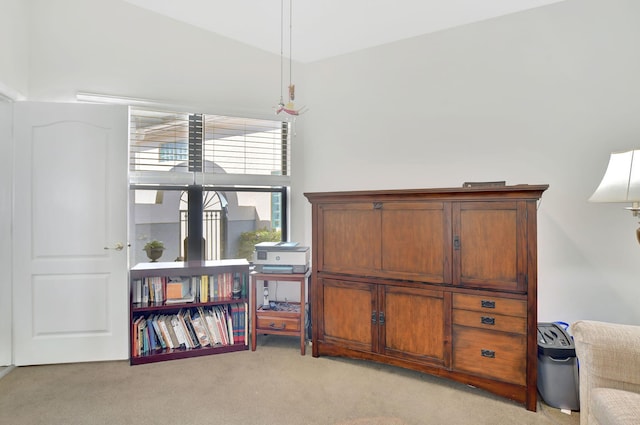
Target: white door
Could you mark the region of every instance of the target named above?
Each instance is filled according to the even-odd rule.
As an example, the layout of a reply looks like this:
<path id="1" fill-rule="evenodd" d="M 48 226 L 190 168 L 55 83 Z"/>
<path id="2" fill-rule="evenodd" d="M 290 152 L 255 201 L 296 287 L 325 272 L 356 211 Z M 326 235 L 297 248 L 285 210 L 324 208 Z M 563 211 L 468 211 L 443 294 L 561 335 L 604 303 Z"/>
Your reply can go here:
<path id="1" fill-rule="evenodd" d="M 14 364 L 22 365 L 124 359 L 128 357 L 128 315 L 127 192 L 128 108 L 124 106 L 25 102 L 15 102 L 14 107 L 14 194 L 13 277 Z M 120 251 L 112 248 L 124 246 Z"/>

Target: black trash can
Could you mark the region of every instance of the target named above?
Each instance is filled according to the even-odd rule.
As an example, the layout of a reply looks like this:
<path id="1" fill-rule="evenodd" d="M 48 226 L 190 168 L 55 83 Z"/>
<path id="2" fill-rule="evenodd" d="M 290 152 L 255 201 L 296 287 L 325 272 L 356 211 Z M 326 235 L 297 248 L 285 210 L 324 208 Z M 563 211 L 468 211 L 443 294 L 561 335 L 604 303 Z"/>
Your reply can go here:
<path id="1" fill-rule="evenodd" d="M 539 392 L 543 399 L 549 406 L 575 411 L 579 411 L 579 388 L 578 365 L 573 339 L 563 327 L 556 323 L 538 323 L 537 331 L 538 343 L 538 370 L 537 387 Z"/>

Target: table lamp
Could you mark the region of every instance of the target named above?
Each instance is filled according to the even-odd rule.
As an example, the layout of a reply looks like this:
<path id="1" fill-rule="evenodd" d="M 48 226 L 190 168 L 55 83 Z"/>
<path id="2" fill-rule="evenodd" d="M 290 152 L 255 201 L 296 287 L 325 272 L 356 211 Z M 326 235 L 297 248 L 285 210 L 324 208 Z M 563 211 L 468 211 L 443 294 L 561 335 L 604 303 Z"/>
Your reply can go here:
<path id="1" fill-rule="evenodd" d="M 631 211 L 634 217 L 640 216 L 640 150 L 633 150 L 624 152 L 615 152 L 611 153 L 608 166 L 604 175 L 597 189 L 589 199 L 590 202 L 606 202 L 631 203 L 631 206 L 626 208 Z M 640 244 L 640 228 L 637 228 L 636 235 Z"/>

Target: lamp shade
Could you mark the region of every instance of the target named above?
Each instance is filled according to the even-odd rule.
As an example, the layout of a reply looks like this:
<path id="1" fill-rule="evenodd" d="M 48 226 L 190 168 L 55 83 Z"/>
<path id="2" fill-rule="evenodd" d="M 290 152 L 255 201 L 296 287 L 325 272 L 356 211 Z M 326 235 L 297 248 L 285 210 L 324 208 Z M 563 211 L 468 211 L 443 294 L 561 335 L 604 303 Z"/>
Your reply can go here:
<path id="1" fill-rule="evenodd" d="M 597 189 L 589 199 L 592 202 L 636 202 L 640 201 L 640 150 L 633 150 L 631 151 L 611 153 L 609 163 L 604 176 Z"/>

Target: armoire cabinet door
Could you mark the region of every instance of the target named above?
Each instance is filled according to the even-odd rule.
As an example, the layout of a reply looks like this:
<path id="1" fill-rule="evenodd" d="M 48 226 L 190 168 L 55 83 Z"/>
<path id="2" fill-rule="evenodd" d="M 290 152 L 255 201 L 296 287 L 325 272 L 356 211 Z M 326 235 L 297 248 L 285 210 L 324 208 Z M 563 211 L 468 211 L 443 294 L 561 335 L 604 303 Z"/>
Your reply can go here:
<path id="1" fill-rule="evenodd" d="M 518 292 L 527 292 L 527 214 L 526 203 L 522 201 L 506 201 L 502 202 L 469 202 L 453 203 L 453 227 L 454 285 Z"/>
<path id="2" fill-rule="evenodd" d="M 422 362 L 427 362 L 442 366 L 447 366 L 445 343 L 447 333 L 445 323 L 447 319 L 444 291 L 438 290 L 429 290 L 381 285 L 379 292 L 379 303 L 384 307 L 380 309 L 383 313 L 382 319 L 378 319 L 380 330 L 380 350 L 382 354 L 409 358 Z"/>
<path id="3" fill-rule="evenodd" d="M 379 270 L 381 265 L 380 244 L 380 213 L 378 209 L 374 209 L 374 204 L 370 202 L 360 203 L 332 204 L 323 204 L 318 206 L 318 233 L 320 234 L 318 250 L 321 254 L 318 259 L 317 269 L 327 272 L 345 273 L 367 275 L 372 275 L 372 271 Z"/>
<path id="4" fill-rule="evenodd" d="M 321 292 L 320 296 L 322 300 L 323 310 L 318 311 L 317 323 L 319 338 L 329 343 L 336 343 L 344 347 L 361 351 L 372 352 L 377 344 L 377 327 L 371 319 L 374 315 L 378 285 L 359 282 L 348 282 L 332 279 L 320 279 L 319 286 Z"/>
<path id="5" fill-rule="evenodd" d="M 382 223 L 381 247 L 382 253 L 382 271 L 385 277 L 442 284 L 451 282 L 451 224 L 450 220 L 451 210 L 451 204 L 447 202 L 386 202 L 381 205 Z"/>

